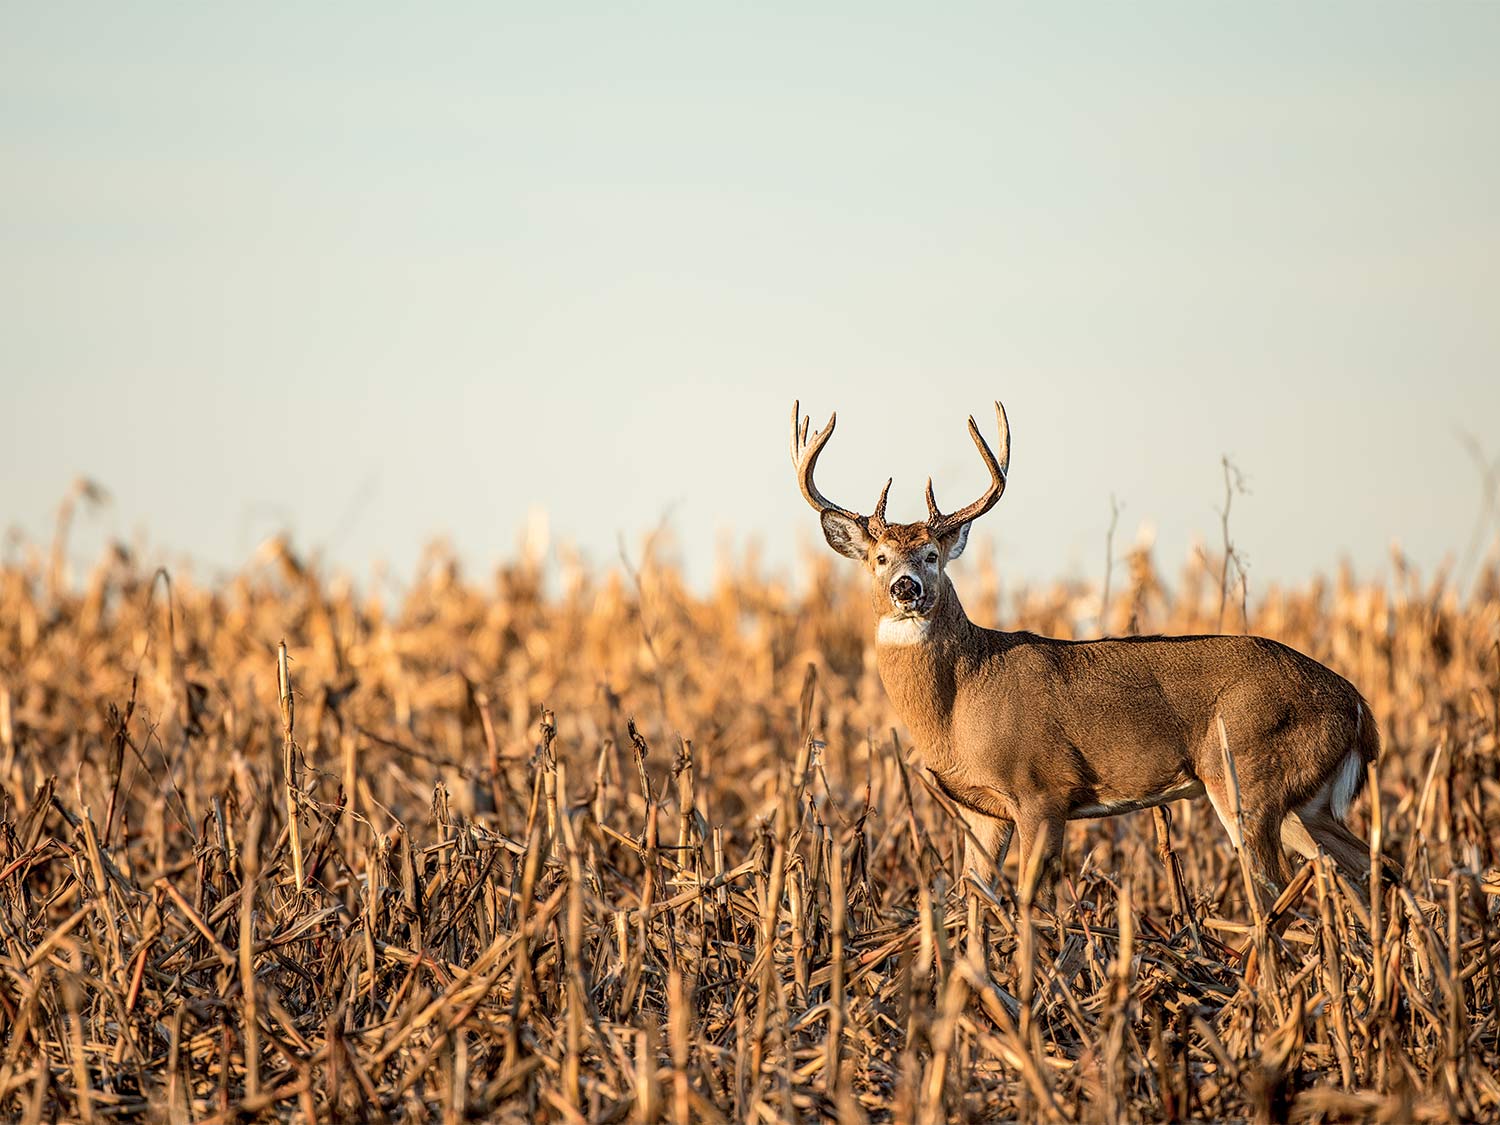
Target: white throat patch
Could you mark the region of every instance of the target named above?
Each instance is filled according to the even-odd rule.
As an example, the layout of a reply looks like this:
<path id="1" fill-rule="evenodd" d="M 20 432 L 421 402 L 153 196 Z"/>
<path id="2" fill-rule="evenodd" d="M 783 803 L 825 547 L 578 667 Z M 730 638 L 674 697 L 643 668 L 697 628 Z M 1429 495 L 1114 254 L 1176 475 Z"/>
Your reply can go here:
<path id="1" fill-rule="evenodd" d="M 920 644 L 926 641 L 931 623 L 928 619 L 917 617 L 904 617 L 884 616 L 879 619 L 876 638 L 878 644 L 899 646 Z"/>

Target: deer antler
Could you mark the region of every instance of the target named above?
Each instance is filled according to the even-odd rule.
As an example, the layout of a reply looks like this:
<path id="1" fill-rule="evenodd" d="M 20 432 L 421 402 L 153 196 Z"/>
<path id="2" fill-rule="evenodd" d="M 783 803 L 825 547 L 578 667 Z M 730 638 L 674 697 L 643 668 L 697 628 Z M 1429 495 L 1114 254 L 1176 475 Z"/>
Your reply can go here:
<path id="1" fill-rule="evenodd" d="M 800 400 L 794 403 L 792 422 L 791 456 L 798 473 L 799 484 L 806 501 L 821 514 L 830 510 L 857 522 L 874 535 L 884 526 L 886 504 L 891 481 L 887 481 L 873 514 L 867 517 L 855 511 L 833 503 L 824 496 L 814 482 L 814 470 L 819 456 L 832 435 L 836 425 L 836 412 L 832 413 L 826 427 L 809 434 L 810 418 L 800 414 Z"/>
<path id="2" fill-rule="evenodd" d="M 981 434 L 973 416 L 968 419 L 969 432 L 992 478 L 988 489 L 978 500 L 948 515 L 941 513 L 936 503 L 931 478 L 927 481 L 926 498 L 929 514 L 927 522 L 930 530 L 934 535 L 944 534 L 985 514 L 998 502 L 1006 487 L 1008 470 L 1010 433 L 1007 416 L 1000 402 L 996 400 L 995 407 L 1000 436 L 1000 454 L 998 459 L 988 446 Z"/>

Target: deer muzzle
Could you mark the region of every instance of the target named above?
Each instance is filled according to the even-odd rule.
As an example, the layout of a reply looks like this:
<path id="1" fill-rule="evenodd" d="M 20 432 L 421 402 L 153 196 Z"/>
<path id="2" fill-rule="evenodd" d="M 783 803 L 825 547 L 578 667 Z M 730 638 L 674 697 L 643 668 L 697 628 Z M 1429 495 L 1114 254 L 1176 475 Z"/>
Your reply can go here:
<path id="1" fill-rule="evenodd" d="M 922 585 L 917 579 L 909 575 L 902 575 L 893 582 L 890 588 L 890 594 L 893 602 L 898 606 L 904 608 L 910 608 L 918 603 L 922 595 Z"/>

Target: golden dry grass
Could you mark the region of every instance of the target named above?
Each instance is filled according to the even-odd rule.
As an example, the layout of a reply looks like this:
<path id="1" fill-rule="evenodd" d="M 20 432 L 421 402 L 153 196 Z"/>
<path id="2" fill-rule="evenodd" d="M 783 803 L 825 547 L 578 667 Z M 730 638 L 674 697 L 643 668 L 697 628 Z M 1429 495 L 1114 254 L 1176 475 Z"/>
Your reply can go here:
<path id="1" fill-rule="evenodd" d="M 1386 738 L 1379 774 L 1384 842 L 1405 880 L 1367 906 L 1326 867 L 1309 868 L 1280 903 L 1251 908 L 1234 852 L 1206 806 L 1178 806 L 1173 831 L 1191 910 L 1177 911 L 1146 813 L 1072 826 L 1057 916 L 1014 902 L 1012 869 L 994 897 L 965 895 L 955 883 L 960 832 L 899 740 L 872 665 L 864 595 L 852 566 L 809 558 L 804 595 L 749 571 L 725 574 L 704 597 L 649 557 L 637 576 L 566 570 L 547 585 L 526 561 L 472 583 L 439 555 L 399 604 L 322 577 L 281 546 L 273 558 L 207 588 L 153 574 L 115 552 L 72 590 L 36 556 L 6 565 L 0 584 L 0 1119 L 801 1120 L 1181 1119 L 1441 1120 L 1499 1115 L 1500 576 L 1492 569 L 1462 601 L 1442 584 L 1357 585 L 1344 576 L 1262 598 L 1248 626 L 1327 661 L 1368 695 Z M 1221 608 L 1216 564 L 1204 559 L 1167 585 L 1139 552 L 1111 611 L 1111 631 L 1212 631 Z M 957 577 L 975 619 L 1067 636 L 1096 630 L 1097 595 L 1077 585 L 1007 591 L 983 560 Z M 286 639 L 291 707 L 278 688 L 278 643 Z M 1369 799 L 1356 805 L 1356 828 L 1369 832 Z"/>

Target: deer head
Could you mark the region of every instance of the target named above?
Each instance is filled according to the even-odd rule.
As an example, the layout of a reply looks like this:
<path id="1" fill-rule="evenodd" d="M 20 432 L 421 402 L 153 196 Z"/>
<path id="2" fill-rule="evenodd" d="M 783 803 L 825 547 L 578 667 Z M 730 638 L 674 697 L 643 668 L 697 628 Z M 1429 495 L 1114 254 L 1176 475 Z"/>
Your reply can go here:
<path id="1" fill-rule="evenodd" d="M 825 538 L 834 551 L 863 564 L 872 578 L 872 600 L 884 641 L 917 640 L 939 609 L 948 587 L 944 568 L 965 549 L 970 523 L 991 509 L 1005 490 L 1009 456 L 1009 425 L 1001 403 L 994 403 L 1000 435 L 1000 453 L 998 460 L 985 441 L 972 415 L 969 419 L 969 433 L 992 479 L 985 493 L 971 504 L 946 515 L 937 506 L 930 477 L 926 487 L 928 518 L 920 523 L 887 523 L 885 512 L 891 481 L 887 481 L 871 516 L 829 502 L 814 483 L 815 466 L 836 425 L 836 412 L 823 429 L 809 434 L 810 419 L 800 416 L 800 402 L 794 405 L 791 453 L 804 497 L 819 514 Z"/>

